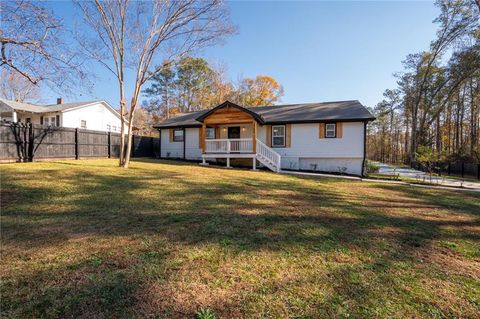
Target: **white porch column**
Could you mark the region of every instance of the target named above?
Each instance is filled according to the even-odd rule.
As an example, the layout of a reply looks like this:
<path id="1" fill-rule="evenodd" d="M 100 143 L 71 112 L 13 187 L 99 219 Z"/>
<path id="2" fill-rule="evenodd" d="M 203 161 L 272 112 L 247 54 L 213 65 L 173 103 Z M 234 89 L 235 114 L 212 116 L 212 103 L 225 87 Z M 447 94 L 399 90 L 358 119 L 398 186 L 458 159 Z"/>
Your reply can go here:
<path id="1" fill-rule="evenodd" d="M 14 109 L 12 112 L 12 122 L 16 123 L 17 121 L 18 123 L 17 113 Z"/>
<path id="2" fill-rule="evenodd" d="M 253 161 L 253 168 L 251 169 L 256 170 L 256 159 L 254 156 Z"/>
<path id="3" fill-rule="evenodd" d="M 227 157 L 226 162 L 226 167 L 229 168 L 230 168 L 230 157 Z"/>

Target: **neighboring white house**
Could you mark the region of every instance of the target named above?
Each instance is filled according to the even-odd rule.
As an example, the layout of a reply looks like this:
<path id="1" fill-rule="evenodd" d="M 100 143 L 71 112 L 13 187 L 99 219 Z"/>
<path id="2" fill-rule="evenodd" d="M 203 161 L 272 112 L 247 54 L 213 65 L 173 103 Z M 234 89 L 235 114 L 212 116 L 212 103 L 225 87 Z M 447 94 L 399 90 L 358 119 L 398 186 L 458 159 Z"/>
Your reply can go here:
<path id="1" fill-rule="evenodd" d="M 160 153 L 162 158 L 182 158 L 191 160 L 214 161 L 220 158 L 225 159 L 228 167 L 232 158 L 251 158 L 254 170 L 258 162 L 276 172 L 283 169 L 317 171 L 322 172 L 337 172 L 355 175 L 363 175 L 366 145 L 366 124 L 376 118 L 358 101 L 346 101 L 269 106 L 246 108 L 227 101 L 213 109 L 185 114 L 163 121 L 154 126 L 160 131 Z"/>
<path id="2" fill-rule="evenodd" d="M 0 99 L 0 114 L 1 120 L 7 121 L 38 124 L 48 126 L 53 126 L 75 128 L 102 131 L 121 132 L 120 114 L 105 101 L 98 101 L 71 103 L 63 103 L 63 99 L 59 98 L 57 104 L 49 105 L 36 105 L 32 104 Z"/>

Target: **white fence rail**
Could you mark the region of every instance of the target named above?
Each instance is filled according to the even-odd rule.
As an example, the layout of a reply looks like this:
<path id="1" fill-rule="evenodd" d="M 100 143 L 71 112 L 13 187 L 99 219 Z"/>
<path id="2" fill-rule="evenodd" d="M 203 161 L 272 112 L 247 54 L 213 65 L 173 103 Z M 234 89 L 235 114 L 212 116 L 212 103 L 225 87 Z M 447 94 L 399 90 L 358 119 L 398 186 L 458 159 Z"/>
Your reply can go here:
<path id="1" fill-rule="evenodd" d="M 205 141 L 205 152 L 208 153 L 253 153 L 253 139 L 249 138 L 244 139 L 210 139 Z"/>

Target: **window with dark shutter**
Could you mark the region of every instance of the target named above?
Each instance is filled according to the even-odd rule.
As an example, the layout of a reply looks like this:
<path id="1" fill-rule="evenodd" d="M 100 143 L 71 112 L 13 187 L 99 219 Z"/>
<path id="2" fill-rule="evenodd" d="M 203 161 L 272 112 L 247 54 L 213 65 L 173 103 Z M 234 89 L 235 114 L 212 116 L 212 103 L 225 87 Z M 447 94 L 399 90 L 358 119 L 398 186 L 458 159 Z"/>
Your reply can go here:
<path id="1" fill-rule="evenodd" d="M 327 123 L 325 126 L 325 137 L 328 138 L 335 138 L 336 136 L 336 123 Z"/>
<path id="2" fill-rule="evenodd" d="M 272 147 L 285 147 L 285 140 L 286 134 L 285 125 L 273 125 L 272 128 L 272 144 L 271 142 Z"/>
<path id="3" fill-rule="evenodd" d="M 173 141 L 176 142 L 183 142 L 184 140 L 184 134 L 183 129 L 174 129 L 173 132 Z"/>

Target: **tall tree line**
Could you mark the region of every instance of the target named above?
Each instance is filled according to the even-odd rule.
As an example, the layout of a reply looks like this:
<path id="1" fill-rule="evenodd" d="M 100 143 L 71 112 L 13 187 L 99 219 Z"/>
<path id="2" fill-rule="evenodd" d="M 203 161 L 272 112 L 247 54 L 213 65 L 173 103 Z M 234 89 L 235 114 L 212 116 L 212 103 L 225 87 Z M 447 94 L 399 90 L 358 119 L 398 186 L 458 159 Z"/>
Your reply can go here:
<path id="1" fill-rule="evenodd" d="M 410 163 L 415 161 L 419 152 L 426 148 L 433 149 L 438 157 L 446 161 L 480 161 L 480 2 L 475 0 L 448 0 L 435 3 L 442 11 L 435 21 L 439 27 L 436 37 L 432 42 L 428 51 L 408 55 L 403 64 L 405 70 L 397 74 L 397 88 L 385 90 L 383 100 L 376 105 L 373 111 L 377 119 L 369 128 L 368 156 L 373 159 L 393 163 Z"/>
<path id="2" fill-rule="evenodd" d="M 273 104 L 279 101 L 283 93 L 283 88 L 276 80 L 269 76 L 261 75 L 251 78 L 241 78 L 235 83 L 227 80 L 222 69 L 211 66 L 205 59 L 196 57 L 186 56 L 177 63 L 173 64 L 165 62 L 152 77 L 149 87 L 143 92 L 148 99 L 143 103 L 143 107 L 152 114 L 160 118 L 167 118 L 178 113 L 183 113 L 210 108 L 223 102 L 227 99 L 245 106 L 256 106 Z"/>

